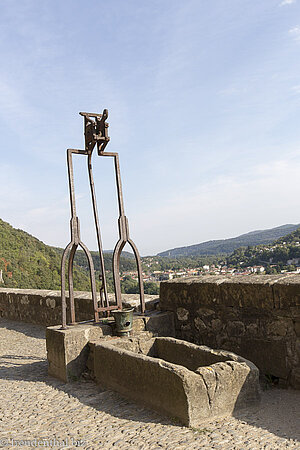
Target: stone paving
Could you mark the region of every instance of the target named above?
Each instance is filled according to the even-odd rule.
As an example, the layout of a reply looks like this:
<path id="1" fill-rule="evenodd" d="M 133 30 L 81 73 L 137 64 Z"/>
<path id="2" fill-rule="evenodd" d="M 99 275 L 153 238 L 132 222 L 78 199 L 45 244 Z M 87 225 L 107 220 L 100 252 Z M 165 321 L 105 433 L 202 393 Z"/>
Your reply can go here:
<path id="1" fill-rule="evenodd" d="M 270 449 L 300 448 L 300 391 L 269 388 L 262 391 L 262 403 L 259 409 L 247 411 L 237 416 L 206 423 L 199 429 L 191 429 L 180 426 L 173 421 L 123 399 L 115 393 L 102 389 L 91 381 L 85 380 L 66 385 L 59 381 L 48 376 L 44 334 L 45 330 L 39 326 L 0 319 L 0 448 L 71 448 L 94 449 L 173 449 Z"/>

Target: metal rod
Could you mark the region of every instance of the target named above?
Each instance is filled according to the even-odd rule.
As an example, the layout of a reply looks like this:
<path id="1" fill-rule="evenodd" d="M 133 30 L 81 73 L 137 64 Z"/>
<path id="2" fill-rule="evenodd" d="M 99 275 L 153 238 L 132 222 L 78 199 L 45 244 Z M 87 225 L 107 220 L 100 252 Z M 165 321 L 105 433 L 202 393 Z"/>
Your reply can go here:
<path id="1" fill-rule="evenodd" d="M 109 303 L 107 291 L 106 278 L 104 260 L 102 242 L 100 229 L 96 198 L 93 176 L 92 167 L 92 153 L 89 153 L 87 161 L 88 165 L 88 170 L 90 185 L 93 209 L 96 231 L 98 247 L 98 251 L 100 260 L 100 264 L 102 275 L 101 285 L 100 292 L 100 296 L 101 306 L 104 307 L 104 301 L 109 308 Z M 104 299 L 101 297 L 104 293 Z"/>
<path id="2" fill-rule="evenodd" d="M 71 249 L 69 257 L 68 269 L 68 273 L 69 293 L 70 315 L 71 317 L 71 324 L 75 323 L 75 312 L 74 295 L 73 274 L 73 268 L 74 256 L 78 246 L 78 244 L 74 244 Z"/>
<path id="3" fill-rule="evenodd" d="M 116 180 L 117 190 L 118 199 L 119 211 L 120 216 L 124 216 L 125 215 L 124 208 L 124 202 L 123 198 L 122 187 L 120 171 L 119 158 L 117 153 L 114 157 L 115 171 Z"/>
<path id="4" fill-rule="evenodd" d="M 79 241 L 81 242 L 79 244 L 85 253 L 88 260 L 90 276 L 91 287 L 92 293 L 92 297 L 94 309 L 94 316 L 95 322 L 99 322 L 98 306 L 97 299 L 96 289 L 95 274 L 94 266 L 92 257 L 90 252 L 83 242 Z"/>
<path id="5" fill-rule="evenodd" d="M 68 253 L 70 249 L 73 244 L 74 243 L 70 242 L 65 249 L 62 256 L 61 265 L 61 291 L 62 311 L 62 329 L 66 329 L 67 327 L 67 316 L 66 312 L 67 308 L 66 302 L 65 291 L 65 265 Z"/>
<path id="6" fill-rule="evenodd" d="M 76 217 L 75 195 L 74 190 L 74 176 L 73 172 L 72 155 L 72 149 L 68 149 L 67 152 L 67 163 L 68 169 L 69 189 L 70 199 L 71 213 L 71 217 L 74 218 Z"/>
<path id="7" fill-rule="evenodd" d="M 116 302 L 119 309 L 122 309 L 122 298 L 121 294 L 120 275 L 119 271 L 120 261 L 120 256 L 123 249 L 126 243 L 127 242 L 123 240 L 119 240 L 116 245 L 113 254 L 113 273 L 115 292 Z"/>
<path id="8" fill-rule="evenodd" d="M 142 274 L 142 268 L 141 259 L 137 248 L 133 241 L 129 238 L 128 242 L 132 248 L 134 253 L 137 264 L 138 278 L 140 294 L 140 299 L 141 313 L 144 314 L 145 312 L 145 307 L 144 292 L 144 288 Z"/>

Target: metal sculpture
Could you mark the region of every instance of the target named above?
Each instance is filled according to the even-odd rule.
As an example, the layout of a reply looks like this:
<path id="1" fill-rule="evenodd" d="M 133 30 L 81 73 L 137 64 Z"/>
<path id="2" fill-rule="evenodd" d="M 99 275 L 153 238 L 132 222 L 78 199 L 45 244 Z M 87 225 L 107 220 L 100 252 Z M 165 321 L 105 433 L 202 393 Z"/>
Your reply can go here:
<path id="1" fill-rule="evenodd" d="M 141 314 L 145 312 L 144 292 L 143 285 L 141 260 L 137 247 L 131 239 L 129 235 L 128 219 L 125 215 L 118 153 L 104 152 L 105 148 L 110 140 L 108 136 L 108 129 L 109 125 L 106 121 L 108 116 L 108 112 L 105 108 L 102 114 L 80 112 L 84 119 L 85 150 L 73 149 L 67 149 L 67 158 L 70 198 L 71 212 L 70 229 L 71 227 L 71 240 L 63 252 L 61 263 L 61 289 L 62 311 L 62 328 L 66 330 L 67 324 L 67 309 L 65 289 L 65 268 L 68 255 L 69 255 L 68 264 L 69 301 L 70 305 L 70 324 L 76 323 L 75 316 L 74 291 L 73 284 L 73 272 L 74 256 L 79 245 L 84 252 L 88 261 L 90 276 L 92 297 L 94 310 L 94 318 L 95 322 L 99 322 L 99 312 L 109 312 L 116 309 L 122 310 L 122 304 L 120 278 L 119 270 L 121 253 L 127 242 L 130 245 L 134 253 L 137 265 L 138 278 L 140 295 Z M 114 161 L 119 211 L 118 227 L 119 231 L 119 239 L 113 251 L 113 273 L 116 304 L 110 306 L 108 297 L 107 290 L 102 243 L 94 184 L 92 166 L 92 154 L 96 145 L 97 147 L 98 156 L 114 157 Z M 74 180 L 72 158 L 72 154 L 87 155 L 87 164 L 90 186 L 93 210 L 96 231 L 101 273 L 100 301 L 97 299 L 95 275 L 93 260 L 90 252 L 84 243 L 81 241 L 79 220 L 76 214 Z"/>

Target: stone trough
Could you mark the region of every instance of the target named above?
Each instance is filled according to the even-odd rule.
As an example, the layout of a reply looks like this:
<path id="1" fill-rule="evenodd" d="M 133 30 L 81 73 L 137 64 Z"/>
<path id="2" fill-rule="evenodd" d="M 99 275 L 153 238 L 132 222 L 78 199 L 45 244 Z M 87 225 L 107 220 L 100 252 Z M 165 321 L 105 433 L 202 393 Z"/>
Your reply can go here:
<path id="1" fill-rule="evenodd" d="M 159 412 L 178 419 L 182 423 L 187 426 L 197 427 L 202 423 L 213 418 L 229 415 L 239 409 L 257 404 L 260 398 L 259 391 L 259 372 L 256 366 L 249 361 L 230 352 L 219 350 L 214 350 L 205 346 L 200 346 L 173 338 L 167 337 L 145 338 L 138 337 L 134 338 L 122 338 L 99 342 L 90 343 L 92 360 L 91 365 L 96 381 L 136 402 L 141 403 Z"/>

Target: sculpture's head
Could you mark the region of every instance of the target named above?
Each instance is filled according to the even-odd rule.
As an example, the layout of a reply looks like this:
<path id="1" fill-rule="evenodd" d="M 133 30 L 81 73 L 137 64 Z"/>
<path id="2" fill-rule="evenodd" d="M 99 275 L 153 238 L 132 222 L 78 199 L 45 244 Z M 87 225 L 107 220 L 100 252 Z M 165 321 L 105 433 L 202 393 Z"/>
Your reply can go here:
<path id="1" fill-rule="evenodd" d="M 96 144 L 97 144 L 98 155 L 101 155 L 103 152 L 110 139 L 108 135 L 108 129 L 109 125 L 106 121 L 108 117 L 108 110 L 104 109 L 102 114 L 90 113 L 80 112 L 79 114 L 84 117 L 84 124 L 85 146 L 85 151 L 92 152 Z"/>

